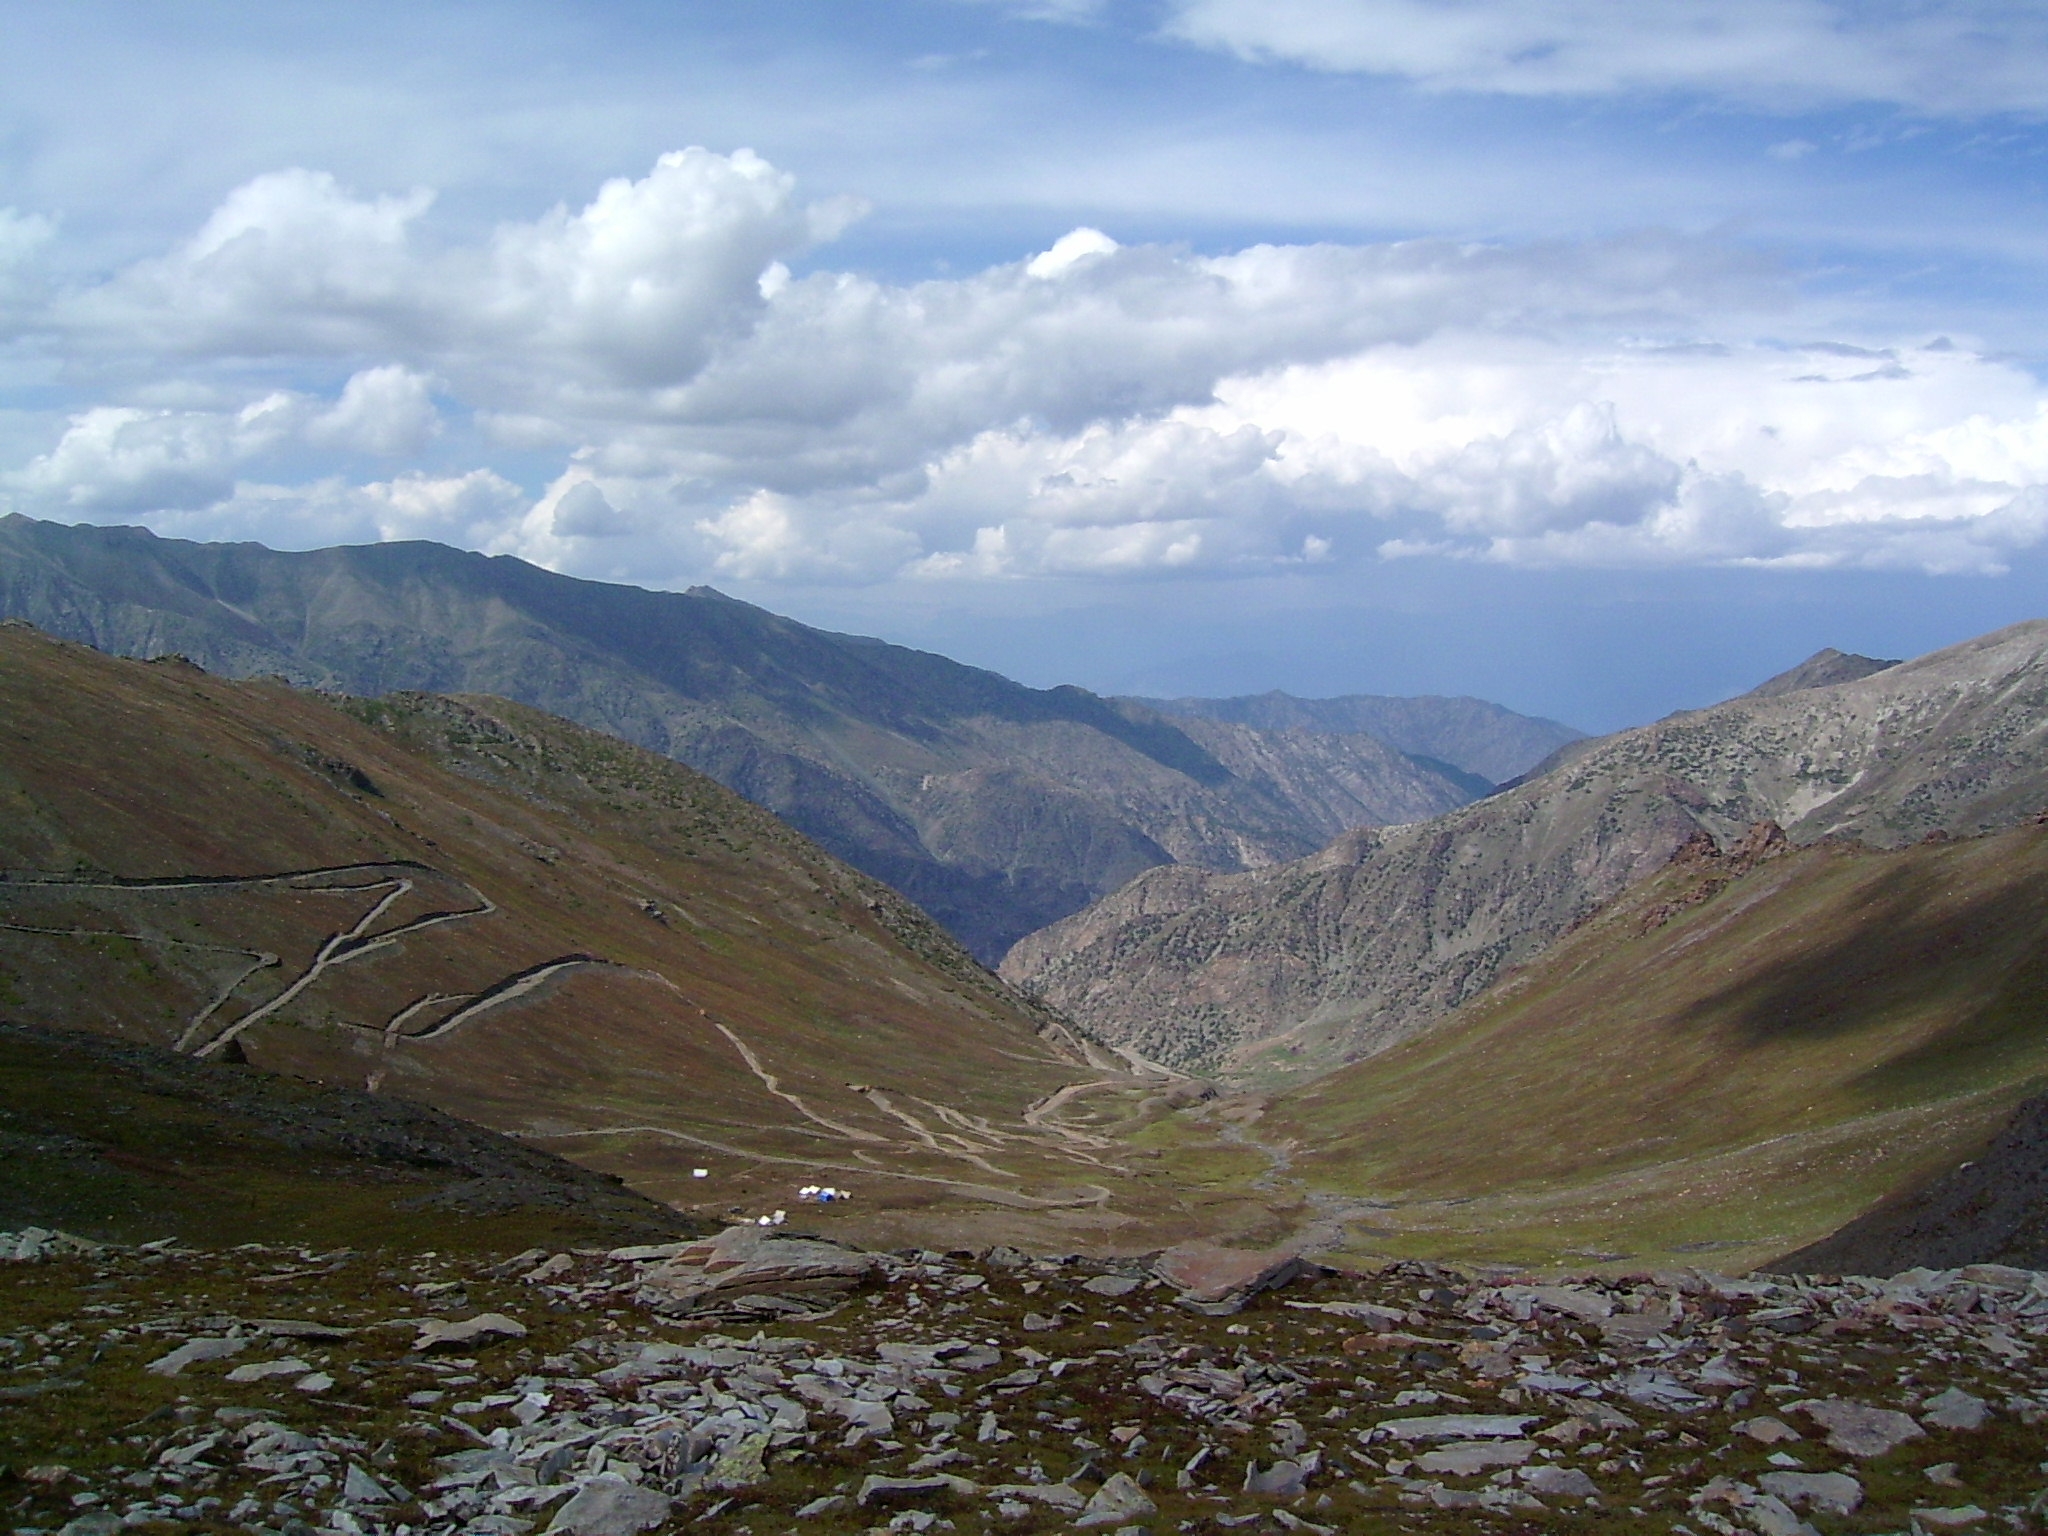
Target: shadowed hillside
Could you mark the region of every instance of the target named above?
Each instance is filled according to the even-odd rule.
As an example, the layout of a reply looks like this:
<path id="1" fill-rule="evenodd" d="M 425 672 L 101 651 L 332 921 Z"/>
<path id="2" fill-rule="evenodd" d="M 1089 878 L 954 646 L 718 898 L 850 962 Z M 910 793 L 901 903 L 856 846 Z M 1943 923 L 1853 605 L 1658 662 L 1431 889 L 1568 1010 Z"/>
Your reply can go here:
<path id="1" fill-rule="evenodd" d="M 131 1243 L 170 1238 L 229 1246 L 243 1241 L 487 1251 L 548 1244 L 657 1242 L 706 1230 L 711 1225 L 627 1190 L 603 1175 L 423 1106 L 80 1032 L 0 1024 L 0 1231 L 38 1226 Z"/>
<path id="2" fill-rule="evenodd" d="M 1231 723 L 1267 732 L 1286 731 L 1370 735 L 1413 755 L 1435 760 L 1494 785 L 1522 775 L 1559 748 L 1582 738 L 1584 733 L 1555 721 L 1522 715 L 1490 702 L 1468 697 L 1350 695 L 1332 698 L 1304 699 L 1276 690 L 1262 694 L 1219 699 L 1193 698 L 1137 700 L 1169 715 Z"/>

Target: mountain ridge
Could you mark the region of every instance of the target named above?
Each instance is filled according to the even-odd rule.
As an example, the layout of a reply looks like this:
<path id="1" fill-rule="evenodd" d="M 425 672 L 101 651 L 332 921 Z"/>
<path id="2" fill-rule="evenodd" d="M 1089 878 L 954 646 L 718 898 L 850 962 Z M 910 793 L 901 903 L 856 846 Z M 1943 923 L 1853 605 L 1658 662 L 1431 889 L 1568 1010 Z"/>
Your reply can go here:
<path id="1" fill-rule="evenodd" d="M 120 655 L 184 654 L 226 676 L 278 675 L 295 684 L 370 696 L 404 689 L 508 696 L 684 761 L 779 814 L 839 855 L 919 901 L 987 962 L 1032 931 L 1167 861 L 1238 870 L 1304 856 L 1350 825 L 1417 819 L 1469 800 L 1474 786 L 1363 735 L 1279 738 L 1224 724 L 1193 732 L 1162 713 L 1069 686 L 1038 691 L 931 653 L 811 628 L 703 587 L 680 594 L 576 580 L 515 560 L 417 542 L 282 553 L 254 544 L 191 544 L 132 529 L 61 525 L 0 517 L 0 613 Z"/>
<path id="2" fill-rule="evenodd" d="M 1577 729 L 1547 718 L 1526 716 L 1472 696 L 1415 696 L 1351 695 L 1307 700 L 1276 689 L 1262 694 L 1219 698 L 1142 698 L 1135 701 L 1172 716 L 1223 721 L 1264 731 L 1305 730 L 1326 734 L 1366 734 L 1386 742 L 1411 757 L 1436 760 L 1485 781 L 1489 789 L 1528 771 L 1557 749 L 1586 735 Z"/>

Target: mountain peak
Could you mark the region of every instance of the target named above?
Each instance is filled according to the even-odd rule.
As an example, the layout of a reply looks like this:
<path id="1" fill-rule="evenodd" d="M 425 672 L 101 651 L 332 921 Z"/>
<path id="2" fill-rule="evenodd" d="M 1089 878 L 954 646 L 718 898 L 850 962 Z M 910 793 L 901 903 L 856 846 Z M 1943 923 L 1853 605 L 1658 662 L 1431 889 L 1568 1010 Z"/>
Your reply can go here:
<path id="1" fill-rule="evenodd" d="M 1829 648 L 1824 648 L 1792 668 L 1774 676 L 1742 696 L 1753 699 L 1770 698 L 1804 690 L 1855 681 L 1899 665 L 1899 659 L 1879 659 Z"/>

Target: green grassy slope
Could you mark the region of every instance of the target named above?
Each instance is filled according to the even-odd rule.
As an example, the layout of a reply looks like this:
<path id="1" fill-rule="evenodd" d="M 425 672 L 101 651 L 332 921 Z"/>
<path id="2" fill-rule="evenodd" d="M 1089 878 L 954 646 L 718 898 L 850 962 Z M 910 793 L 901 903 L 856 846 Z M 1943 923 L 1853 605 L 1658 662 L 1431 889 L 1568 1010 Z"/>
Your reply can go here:
<path id="1" fill-rule="evenodd" d="M 1833 843 L 1781 853 L 1748 870 L 1717 856 L 1682 858 L 1425 1036 L 1278 1099 L 1258 1124 L 1259 1140 L 1291 1145 L 1294 1176 L 1334 1197 L 1365 1246 L 1529 1260 L 1617 1256 L 1662 1260 L 1707 1253 L 1720 1265 L 1764 1259 L 1829 1232 L 1894 1188 L 1916 1182 L 1981 1142 L 2048 1073 L 2048 828 L 2032 824 L 2009 833 L 1882 852 Z"/>

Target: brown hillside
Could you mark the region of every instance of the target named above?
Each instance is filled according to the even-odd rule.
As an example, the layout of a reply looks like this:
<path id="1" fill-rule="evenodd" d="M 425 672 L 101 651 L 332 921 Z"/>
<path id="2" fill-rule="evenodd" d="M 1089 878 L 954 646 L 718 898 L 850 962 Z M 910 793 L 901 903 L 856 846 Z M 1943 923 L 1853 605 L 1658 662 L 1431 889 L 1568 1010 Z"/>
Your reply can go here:
<path id="1" fill-rule="evenodd" d="M 1105 1137 L 1043 1120 L 1032 1105 L 1080 1081 L 1128 1088 L 1133 1079 L 1093 1066 L 1055 1020 L 1009 992 L 912 906 L 729 792 L 676 763 L 502 700 L 402 695 L 367 703 L 209 676 L 187 663 L 119 661 L 12 624 L 0 634 L 0 1011 L 22 1023 L 82 1028 L 211 1060 L 234 1059 L 437 1106 L 623 1176 L 644 1192 L 717 1216 L 787 1209 L 811 1226 L 884 1236 L 912 1214 L 1079 1245 L 1117 1227 L 1124 1166 Z M 798 1185 L 850 1186 L 851 1205 L 798 1208 Z"/>

